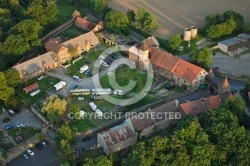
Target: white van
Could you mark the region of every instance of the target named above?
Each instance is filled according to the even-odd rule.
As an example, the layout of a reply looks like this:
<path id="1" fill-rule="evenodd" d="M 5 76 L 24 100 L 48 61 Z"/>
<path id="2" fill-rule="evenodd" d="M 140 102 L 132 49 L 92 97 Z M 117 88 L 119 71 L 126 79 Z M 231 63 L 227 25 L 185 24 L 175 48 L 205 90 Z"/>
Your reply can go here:
<path id="1" fill-rule="evenodd" d="M 94 111 L 98 108 L 97 107 L 92 101 L 91 103 L 89 103 L 90 108 Z"/>
<path id="2" fill-rule="evenodd" d="M 88 65 L 85 65 L 81 67 L 80 70 L 82 72 L 84 72 L 89 69 Z"/>

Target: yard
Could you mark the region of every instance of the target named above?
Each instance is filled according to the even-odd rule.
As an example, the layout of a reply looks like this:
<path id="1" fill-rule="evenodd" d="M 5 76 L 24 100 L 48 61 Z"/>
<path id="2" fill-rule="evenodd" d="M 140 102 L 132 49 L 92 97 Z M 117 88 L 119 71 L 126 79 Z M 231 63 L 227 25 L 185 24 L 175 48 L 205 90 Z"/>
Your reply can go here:
<path id="1" fill-rule="evenodd" d="M 35 135 L 35 134 L 40 132 L 41 131 L 37 129 L 32 127 L 23 127 L 21 128 L 15 128 L 8 131 L 8 135 L 13 138 L 13 140 L 17 143 L 23 142 L 24 141 Z M 22 140 L 18 141 L 16 140 L 17 136 L 21 136 L 22 138 Z"/>
<path id="2" fill-rule="evenodd" d="M 16 92 L 17 92 L 17 95 L 20 96 L 21 99 L 27 103 L 25 104 L 31 105 L 41 98 L 45 96 L 47 92 L 48 91 L 52 89 L 54 84 L 55 84 L 60 81 L 60 79 L 55 77 L 47 76 L 49 75 L 44 75 L 44 77 L 43 79 L 38 81 L 38 79 L 36 78 L 32 78 L 34 79 L 29 80 L 24 84 L 19 87 Z M 26 94 L 23 90 L 23 88 L 27 87 L 27 86 L 32 84 L 36 82 L 38 82 L 39 86 L 39 89 L 42 91 L 36 95 L 32 97 L 31 98 L 30 94 Z"/>
<path id="3" fill-rule="evenodd" d="M 84 57 L 78 61 L 74 64 L 70 64 L 72 65 L 68 68 L 70 72 L 68 72 L 68 76 L 69 75 L 71 76 L 76 75 L 82 78 L 87 78 L 87 76 L 83 73 L 81 73 L 79 72 L 81 67 L 85 65 L 88 65 L 91 71 L 92 71 L 93 67 L 95 62 L 99 56 L 103 51 L 104 50 L 101 50 L 97 51 L 91 51 L 93 52 L 86 54 L 88 55 L 81 55 Z M 106 68 L 102 67 L 101 66 L 101 70 Z"/>
<path id="4" fill-rule="evenodd" d="M 128 92 L 138 93 L 142 91 L 144 87 L 147 80 L 147 75 L 141 72 L 137 69 L 131 69 L 127 66 L 122 66 L 116 70 L 115 73 L 116 78 L 116 82 L 121 88 L 116 87 L 112 87 L 110 84 L 109 77 L 108 75 L 105 76 L 100 79 L 100 82 L 102 86 L 103 87 L 115 89 L 119 89 L 123 91 L 128 91 L 128 89 L 133 89 Z M 136 85 L 133 87 L 122 88 L 129 84 L 130 80 L 132 80 L 136 82 Z"/>
<path id="5" fill-rule="evenodd" d="M 73 25 L 63 31 L 56 36 L 61 37 L 68 39 L 74 38 L 81 35 L 85 33 L 86 33 L 88 32 L 82 29 L 77 27 L 78 26 Z"/>

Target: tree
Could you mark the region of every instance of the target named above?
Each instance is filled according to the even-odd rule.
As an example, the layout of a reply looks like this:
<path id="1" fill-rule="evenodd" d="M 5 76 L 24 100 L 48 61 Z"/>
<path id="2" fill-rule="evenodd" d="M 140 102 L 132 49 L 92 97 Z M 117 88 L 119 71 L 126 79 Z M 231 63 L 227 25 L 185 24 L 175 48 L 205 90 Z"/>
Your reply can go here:
<path id="1" fill-rule="evenodd" d="M 60 141 L 60 145 L 59 149 L 58 154 L 62 160 L 66 162 L 73 163 L 75 159 L 75 151 L 73 147 L 69 144 L 69 142 L 63 139 Z"/>
<path id="2" fill-rule="evenodd" d="M 52 95 L 48 97 L 47 97 L 46 101 L 43 104 L 43 108 L 42 106 L 41 112 L 46 113 L 48 117 L 52 122 L 56 122 L 65 114 L 66 110 L 67 102 L 65 100 L 61 99 L 56 95 Z"/>
<path id="3" fill-rule="evenodd" d="M 202 48 L 204 49 L 198 50 L 194 50 L 192 53 L 192 60 L 200 63 L 205 66 L 207 66 L 212 63 L 212 51 L 207 47 Z"/>
<path id="4" fill-rule="evenodd" d="M 172 52 L 174 52 L 178 51 L 180 46 L 182 42 L 182 38 L 181 38 L 180 34 L 176 34 L 172 36 L 171 36 L 168 41 L 168 45 Z"/>
<path id="5" fill-rule="evenodd" d="M 118 11 L 112 10 L 108 12 L 105 17 L 105 26 L 107 29 L 109 31 L 113 33 L 118 33 L 118 34 L 122 32 L 122 30 L 128 26 L 129 21 L 126 15 L 126 14 L 123 13 Z"/>
<path id="6" fill-rule="evenodd" d="M 159 25 L 154 15 L 150 13 L 144 8 L 139 8 L 136 13 L 136 28 L 138 29 L 142 29 L 148 31 L 146 32 L 150 32 L 157 29 L 158 27 L 159 29 Z"/>
<path id="7" fill-rule="evenodd" d="M 112 161 L 107 158 L 107 156 L 101 156 L 99 157 L 98 157 L 94 159 L 86 159 L 85 164 L 84 162 L 83 166 L 112 166 Z"/>
<path id="8" fill-rule="evenodd" d="M 20 77 L 20 75 L 18 71 L 14 69 L 8 69 L 5 73 L 5 77 L 7 81 L 7 83 L 8 85 L 15 88 L 16 87 L 22 83 L 22 81 Z"/>
<path id="9" fill-rule="evenodd" d="M 17 96 L 13 95 L 9 97 L 4 103 L 4 107 L 15 109 L 19 109 L 19 108 L 21 105 L 21 101 Z"/>
<path id="10" fill-rule="evenodd" d="M 56 17 L 58 13 L 57 5 L 56 5 L 55 1 L 51 0 L 52 1 L 46 1 L 44 4 L 43 0 L 35 0 L 31 2 L 27 9 L 27 13 L 33 17 L 31 18 L 33 18 L 43 26 L 53 22 L 56 21 Z"/>
<path id="11" fill-rule="evenodd" d="M 107 6 L 109 0 L 96 0 L 94 1 L 93 2 L 93 10 L 97 13 L 102 13 Z"/>
<path id="12" fill-rule="evenodd" d="M 70 127 L 66 125 L 62 125 L 58 130 L 58 140 L 64 140 L 68 142 L 72 141 L 73 137 L 72 131 L 71 131 Z"/>
<path id="13" fill-rule="evenodd" d="M 0 95 L 1 93 L 0 98 L 0 102 L 1 100 L 5 102 L 9 99 L 9 97 L 14 95 L 15 92 L 14 91 L 13 87 L 8 86 L 7 81 L 3 72 L 0 72 L 0 83 L 1 81 L 0 88 Z"/>
<path id="14" fill-rule="evenodd" d="M 130 22 L 135 22 L 135 18 L 136 14 L 135 14 L 134 10 L 132 10 L 128 9 L 126 15 L 127 13 L 127 16 Z"/>
<path id="15" fill-rule="evenodd" d="M 250 23 L 246 23 L 244 26 L 244 31 L 246 32 L 250 32 Z"/>
<path id="16" fill-rule="evenodd" d="M 221 14 L 219 13 L 214 14 L 216 15 L 212 15 L 206 16 L 205 21 L 206 19 L 206 25 L 209 26 L 217 24 L 222 22 L 223 20 L 223 18 Z"/>
<path id="17" fill-rule="evenodd" d="M 229 10 L 223 13 L 223 18 L 226 20 L 234 20 L 236 23 L 236 29 L 238 29 L 243 25 L 244 21 L 244 20 L 243 16 L 239 13 L 236 12 L 232 10 Z"/>
<path id="18" fill-rule="evenodd" d="M 80 112 L 80 106 L 78 105 L 72 104 L 69 109 L 69 112 L 78 113 Z"/>

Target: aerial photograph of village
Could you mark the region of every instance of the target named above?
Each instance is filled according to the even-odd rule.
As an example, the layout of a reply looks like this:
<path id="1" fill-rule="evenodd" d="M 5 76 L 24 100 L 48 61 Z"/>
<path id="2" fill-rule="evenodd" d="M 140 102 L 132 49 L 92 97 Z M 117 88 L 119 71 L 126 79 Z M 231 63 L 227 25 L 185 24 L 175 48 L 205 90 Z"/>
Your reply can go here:
<path id="1" fill-rule="evenodd" d="M 0 166 L 250 166 L 250 0 L 0 0 Z"/>

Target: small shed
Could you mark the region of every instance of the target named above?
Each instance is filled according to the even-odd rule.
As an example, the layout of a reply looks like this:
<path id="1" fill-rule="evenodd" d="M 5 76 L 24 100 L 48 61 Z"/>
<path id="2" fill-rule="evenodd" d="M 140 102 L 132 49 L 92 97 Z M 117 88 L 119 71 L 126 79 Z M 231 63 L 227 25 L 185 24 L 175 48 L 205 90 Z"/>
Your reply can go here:
<path id="1" fill-rule="evenodd" d="M 36 81 L 36 83 L 34 83 L 22 89 L 26 92 L 26 94 L 32 91 L 39 89 L 39 85 Z"/>

